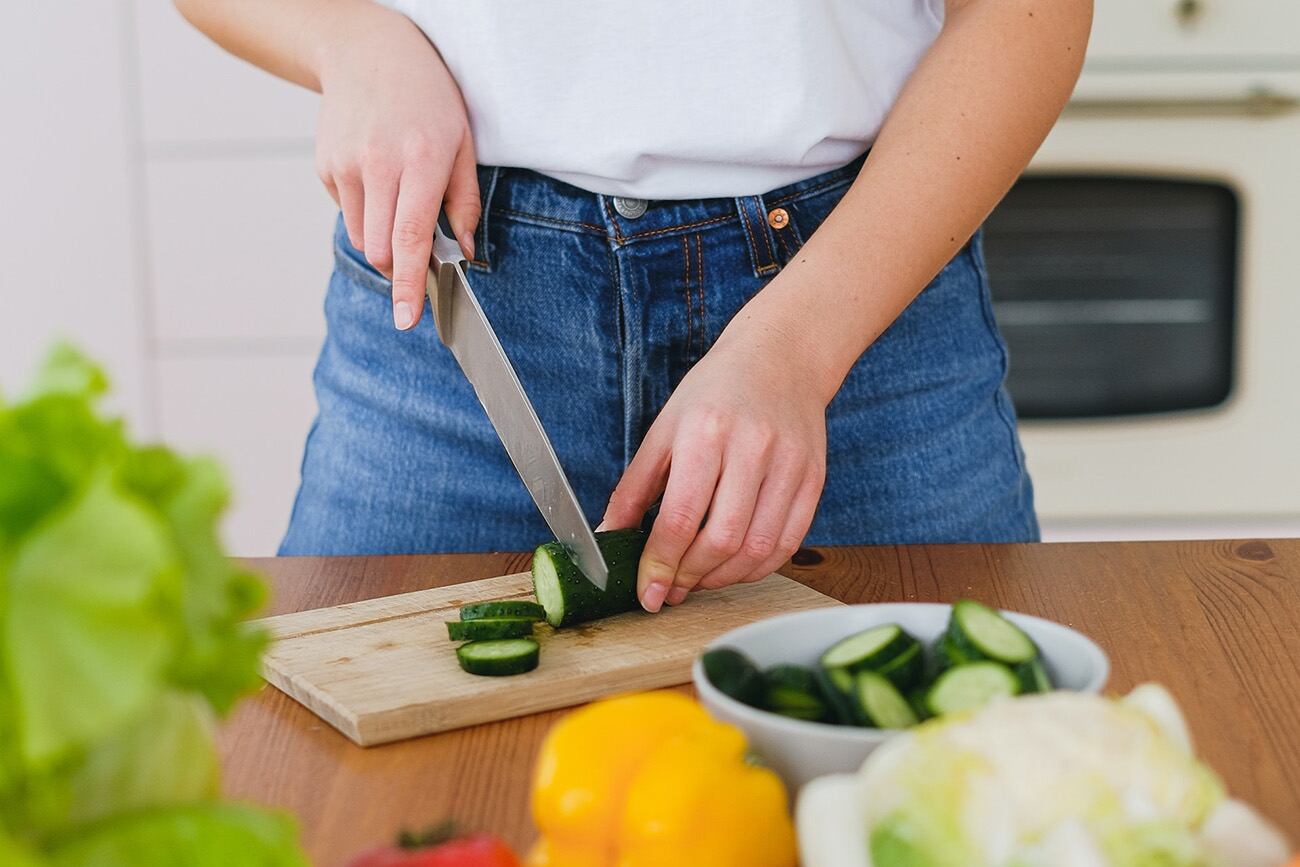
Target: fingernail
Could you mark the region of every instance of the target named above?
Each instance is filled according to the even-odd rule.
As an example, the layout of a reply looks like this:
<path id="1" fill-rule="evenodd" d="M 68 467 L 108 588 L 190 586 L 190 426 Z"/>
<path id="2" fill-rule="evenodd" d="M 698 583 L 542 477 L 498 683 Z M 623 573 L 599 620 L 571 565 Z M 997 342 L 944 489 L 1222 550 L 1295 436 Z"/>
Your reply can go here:
<path id="1" fill-rule="evenodd" d="M 652 613 L 658 612 L 661 608 L 669 591 L 669 585 L 662 581 L 655 581 L 648 586 L 642 597 L 642 605 L 645 610 Z"/>
<path id="2" fill-rule="evenodd" d="M 689 592 L 686 588 L 675 586 L 668 594 L 665 601 L 671 606 L 675 606 L 681 604 L 687 597 Z"/>
<path id="3" fill-rule="evenodd" d="M 467 259 L 474 260 L 475 251 L 474 242 L 472 233 L 466 232 L 458 236 L 458 240 Z"/>
<path id="4" fill-rule="evenodd" d="M 393 310 L 394 323 L 397 329 L 402 330 L 406 330 L 411 327 L 413 317 L 410 305 L 406 302 L 402 301 L 395 304 Z"/>
<path id="5" fill-rule="evenodd" d="M 606 521 L 602 519 L 599 525 L 595 528 L 595 532 L 600 532 L 604 531 L 608 529 L 608 525 Z"/>

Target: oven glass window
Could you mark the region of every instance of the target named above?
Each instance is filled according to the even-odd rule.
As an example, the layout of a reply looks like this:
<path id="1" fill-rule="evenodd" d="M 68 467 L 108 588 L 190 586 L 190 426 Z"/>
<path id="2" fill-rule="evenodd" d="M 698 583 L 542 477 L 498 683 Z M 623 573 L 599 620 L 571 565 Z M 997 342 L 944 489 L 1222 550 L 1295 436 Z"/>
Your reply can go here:
<path id="1" fill-rule="evenodd" d="M 1233 383 L 1233 317 L 1237 282 L 1238 199 L 1232 188 L 1216 183 L 1138 177 L 1029 175 L 1020 180 L 986 223 L 985 252 L 996 314 L 1010 351 L 1008 386 L 1022 418 L 1102 417 L 1212 407 L 1225 401 Z"/>

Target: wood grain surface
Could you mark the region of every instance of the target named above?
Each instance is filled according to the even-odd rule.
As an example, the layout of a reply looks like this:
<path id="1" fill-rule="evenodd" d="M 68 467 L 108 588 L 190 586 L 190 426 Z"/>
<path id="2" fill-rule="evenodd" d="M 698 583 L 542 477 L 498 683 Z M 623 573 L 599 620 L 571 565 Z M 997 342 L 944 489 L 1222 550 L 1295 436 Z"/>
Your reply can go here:
<path id="1" fill-rule="evenodd" d="M 734 585 L 653 616 L 639 610 L 556 631 L 543 622 L 534 628 L 541 647 L 541 663 L 534 671 L 510 677 L 479 677 L 461 671 L 444 622 L 459 620 L 459 608 L 467 603 L 534 598 L 531 574 L 519 573 L 271 617 L 261 621 L 277 639 L 263 659 L 265 679 L 303 704 L 358 745 L 368 746 L 579 704 L 619 692 L 655 689 L 690 682 L 692 661 L 712 639 L 736 627 L 779 614 L 841 604 L 834 599 L 782 575 L 774 574 L 756 583 Z"/>
<path id="2" fill-rule="evenodd" d="M 1272 540 L 1030 545 L 977 545 L 810 549 L 799 552 L 790 575 L 843 602 L 944 601 L 970 596 L 1004 608 L 1054 619 L 1090 634 L 1107 651 L 1112 663 L 1111 691 L 1122 692 L 1145 680 L 1168 685 L 1189 718 L 1199 753 L 1220 773 L 1232 793 L 1255 804 L 1300 844 L 1300 540 Z M 298 816 L 313 864 L 342 865 L 357 850 L 389 838 L 398 828 L 423 826 L 452 815 L 469 827 L 497 832 L 522 850 L 535 837 L 528 814 L 528 776 L 541 737 L 563 711 L 552 711 L 371 748 L 357 747 L 286 695 L 269 687 L 237 708 L 220 737 L 227 793 L 289 810 Z M 297 558 L 249 561 L 273 581 L 276 591 L 271 613 L 296 611 L 468 581 L 527 569 L 527 553 L 366 558 Z"/>

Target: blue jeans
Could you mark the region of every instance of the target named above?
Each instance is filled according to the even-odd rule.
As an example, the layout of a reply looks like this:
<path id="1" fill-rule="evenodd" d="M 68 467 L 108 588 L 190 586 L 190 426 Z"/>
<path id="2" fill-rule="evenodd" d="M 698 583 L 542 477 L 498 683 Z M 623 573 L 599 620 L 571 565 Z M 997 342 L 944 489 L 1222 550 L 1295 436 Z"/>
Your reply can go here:
<path id="1" fill-rule="evenodd" d="M 758 197 L 655 202 L 634 219 L 622 215 L 611 200 L 522 169 L 480 168 L 484 211 L 468 276 L 533 402 L 589 519 L 597 521 L 616 482 L 672 390 L 742 305 L 794 256 L 852 183 L 861 162 Z M 399 333 L 391 325 L 390 284 L 350 245 L 340 222 L 335 238 L 336 265 L 326 300 L 328 334 L 313 378 L 320 409 L 305 446 L 301 485 L 280 554 L 354 554 L 528 549 L 551 537 L 451 354 L 439 343 L 428 308 L 414 331 Z M 808 545 L 1036 540 L 1038 531 L 1013 409 L 1003 386 L 1007 351 L 994 323 L 978 234 L 856 363 L 828 410 L 827 480 Z"/>

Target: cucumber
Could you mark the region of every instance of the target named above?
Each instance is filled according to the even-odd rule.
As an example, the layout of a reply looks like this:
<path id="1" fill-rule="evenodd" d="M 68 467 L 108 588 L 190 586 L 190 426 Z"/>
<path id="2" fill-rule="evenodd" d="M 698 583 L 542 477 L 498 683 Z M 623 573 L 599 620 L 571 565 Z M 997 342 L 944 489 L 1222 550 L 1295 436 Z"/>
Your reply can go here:
<path id="1" fill-rule="evenodd" d="M 606 589 L 602 591 L 588 581 L 573 561 L 568 551 L 558 542 L 547 542 L 535 550 L 532 565 L 534 592 L 545 613 L 545 618 L 550 625 L 557 628 L 581 623 L 638 609 L 637 586 L 637 570 L 646 539 L 644 531 L 634 528 L 596 533 L 596 540 L 608 566 L 609 576 Z"/>
<path id="2" fill-rule="evenodd" d="M 880 673 L 862 670 L 855 675 L 855 693 L 860 710 L 870 726 L 883 729 L 901 729 L 916 725 L 920 720 L 905 697 L 889 679 Z"/>
<path id="3" fill-rule="evenodd" d="M 447 626 L 450 640 L 457 641 L 490 640 L 523 637 L 533 634 L 534 621 L 530 619 L 502 617 L 475 619 L 465 621 L 448 621 Z"/>
<path id="4" fill-rule="evenodd" d="M 928 691 L 927 687 L 923 685 L 915 688 L 907 693 L 907 700 L 912 709 L 920 721 L 924 721 L 930 718 L 931 715 L 926 704 L 926 698 Z"/>
<path id="5" fill-rule="evenodd" d="M 877 669 L 878 673 L 884 676 L 901 691 L 906 691 L 920 683 L 925 673 L 926 661 L 922 644 L 918 641 L 900 654 Z"/>
<path id="6" fill-rule="evenodd" d="M 765 686 L 763 705 L 768 710 L 780 713 L 795 711 L 799 719 L 824 719 L 828 710 L 814 674 L 810 669 L 795 665 L 779 665 L 768 669 L 762 674 Z"/>
<path id="7" fill-rule="evenodd" d="M 937 716 L 975 709 L 996 698 L 1015 696 L 1021 692 L 1020 683 L 1015 674 L 1004 664 L 991 661 L 983 661 L 953 667 L 941 674 L 930 688 L 925 698 L 926 707 L 930 714 Z"/>
<path id="8" fill-rule="evenodd" d="M 513 638 L 508 639 L 472 641 L 459 647 L 457 651 L 458 662 L 463 670 L 471 674 L 489 676 L 504 676 L 520 674 L 535 669 L 539 663 L 540 649 L 538 644 L 533 638 Z"/>
<path id="9" fill-rule="evenodd" d="M 842 668 L 854 672 L 866 669 L 877 669 L 919 642 L 897 624 L 883 624 L 849 636 L 834 644 L 822 654 L 820 661 L 822 667 L 828 669 Z"/>
<path id="10" fill-rule="evenodd" d="M 763 707 L 765 684 L 762 673 L 746 655 L 732 648 L 725 647 L 706 651 L 701 658 L 702 667 L 709 682 L 720 691 L 739 702 L 755 707 Z"/>
<path id="11" fill-rule="evenodd" d="M 465 621 L 499 618 L 521 618 L 536 621 L 544 620 L 545 612 L 539 603 L 523 600 L 499 600 L 466 604 L 460 608 L 460 620 Z"/>
<path id="12" fill-rule="evenodd" d="M 960 600 L 954 604 L 946 636 L 954 651 L 974 659 L 987 659 L 1013 666 L 1036 658 L 1038 651 L 1032 640 L 1020 629 L 993 609 L 972 600 Z"/>
<path id="13" fill-rule="evenodd" d="M 1022 693 L 1040 693 L 1052 691 L 1054 687 L 1048 674 L 1040 659 L 1036 658 L 1016 666 L 1012 669 L 1020 682 Z"/>
<path id="14" fill-rule="evenodd" d="M 817 665 L 814 674 L 834 721 L 842 725 L 865 725 L 865 721 L 859 714 L 854 696 L 854 688 L 853 675 L 845 669 L 827 669 Z"/>

